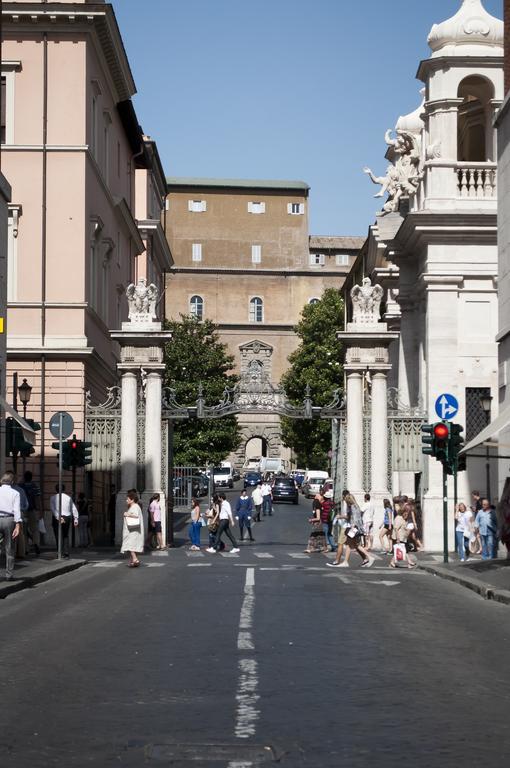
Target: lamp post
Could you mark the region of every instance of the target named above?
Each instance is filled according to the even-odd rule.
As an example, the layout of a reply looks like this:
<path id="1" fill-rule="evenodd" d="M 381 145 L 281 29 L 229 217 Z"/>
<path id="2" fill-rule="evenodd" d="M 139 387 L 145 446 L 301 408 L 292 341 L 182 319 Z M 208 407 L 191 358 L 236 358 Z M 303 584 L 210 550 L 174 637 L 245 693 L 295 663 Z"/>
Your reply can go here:
<path id="1" fill-rule="evenodd" d="M 480 404 L 486 418 L 486 425 L 488 426 L 490 422 L 491 407 L 492 397 L 489 389 L 489 394 L 480 396 Z M 490 504 L 491 498 L 490 456 L 488 445 L 486 447 L 486 497 Z"/>
<path id="2" fill-rule="evenodd" d="M 32 387 L 27 383 L 27 379 L 24 377 L 22 384 L 17 387 L 18 393 L 19 398 L 23 406 L 23 417 L 26 421 L 27 406 L 29 402 L 31 397 Z M 25 473 L 26 465 L 26 458 L 25 456 L 22 457 L 23 473 Z"/>

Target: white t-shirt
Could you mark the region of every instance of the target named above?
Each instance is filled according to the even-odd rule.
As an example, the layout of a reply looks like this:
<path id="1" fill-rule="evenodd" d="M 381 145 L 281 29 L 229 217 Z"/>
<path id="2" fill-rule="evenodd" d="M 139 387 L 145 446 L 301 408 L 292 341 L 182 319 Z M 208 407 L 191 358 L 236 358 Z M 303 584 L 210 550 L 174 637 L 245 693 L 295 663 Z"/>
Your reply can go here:
<path id="1" fill-rule="evenodd" d="M 361 507 L 362 513 L 362 520 L 364 525 L 373 523 L 374 517 L 374 506 L 371 500 L 363 503 Z"/>
<path id="2" fill-rule="evenodd" d="M 469 509 L 457 516 L 457 520 L 456 531 L 467 533 L 471 532 L 471 527 L 473 516 L 473 512 Z"/>
<path id="3" fill-rule="evenodd" d="M 262 502 L 262 492 L 261 488 L 257 486 L 258 487 L 255 487 L 252 493 L 252 497 L 254 505 L 260 505 Z"/>
<path id="4" fill-rule="evenodd" d="M 271 488 L 270 484 L 266 483 L 265 482 L 262 486 L 261 490 L 262 496 L 266 496 L 271 494 Z"/>
<path id="5" fill-rule="evenodd" d="M 223 500 L 221 504 L 221 507 L 219 515 L 219 519 L 222 520 L 229 520 L 232 514 L 231 506 L 229 502 L 225 500 Z"/>

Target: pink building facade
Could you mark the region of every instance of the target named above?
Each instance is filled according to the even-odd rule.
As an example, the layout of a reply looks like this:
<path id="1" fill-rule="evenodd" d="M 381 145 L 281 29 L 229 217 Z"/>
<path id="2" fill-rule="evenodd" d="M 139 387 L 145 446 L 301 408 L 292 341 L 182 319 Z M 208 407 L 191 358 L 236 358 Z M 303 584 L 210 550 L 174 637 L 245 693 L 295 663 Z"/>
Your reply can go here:
<path id="1" fill-rule="evenodd" d="M 165 178 L 155 143 L 141 131 L 132 103 L 135 85 L 112 7 L 104 2 L 19 2 L 3 2 L 2 90 L 6 100 L 2 134 L 3 170 L 13 189 L 9 205 L 7 279 L 7 398 L 12 398 L 12 374 L 17 371 L 19 383 L 25 377 L 33 389 L 26 415 L 43 424 L 35 455 L 27 463 L 42 487 L 46 505 L 55 481 L 56 456 L 47 427 L 51 415 L 60 409 L 72 414 L 77 437 L 84 439 L 85 393 L 90 391 L 93 402 L 104 400 L 106 387 L 117 383 L 118 348 L 108 333 L 127 319 L 126 285 L 142 276 L 161 287 L 172 261 L 161 220 L 164 211 L 166 190 Z M 115 478 L 89 473 L 77 485 L 92 496 L 99 529 L 105 529 L 107 497 Z"/>

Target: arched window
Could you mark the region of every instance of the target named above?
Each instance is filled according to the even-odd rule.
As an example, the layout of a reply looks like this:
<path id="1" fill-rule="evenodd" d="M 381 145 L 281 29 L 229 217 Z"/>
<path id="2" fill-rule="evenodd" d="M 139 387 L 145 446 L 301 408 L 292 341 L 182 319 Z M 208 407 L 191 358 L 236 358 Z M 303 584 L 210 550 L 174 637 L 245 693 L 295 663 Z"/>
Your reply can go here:
<path id="1" fill-rule="evenodd" d="M 203 298 L 198 295 L 193 295 L 190 300 L 190 314 L 195 316 L 199 320 L 203 320 L 203 309 L 204 305 Z"/>
<path id="2" fill-rule="evenodd" d="M 493 156 L 493 134 L 492 117 L 493 109 L 491 101 L 494 97 L 494 88 L 491 82 L 480 76 L 472 75 L 462 79 L 458 89 L 458 97 L 464 99 L 458 110 L 458 119 L 457 154 L 459 162 L 485 162 L 495 160 Z"/>
<path id="3" fill-rule="evenodd" d="M 250 322 L 263 322 L 263 300 L 259 297 L 254 297 L 250 299 L 249 310 L 249 318 Z"/>
<path id="4" fill-rule="evenodd" d="M 310 298 L 308 302 L 310 305 L 314 305 L 318 303 L 319 303 L 320 299 L 316 297 L 312 297 L 314 298 Z"/>

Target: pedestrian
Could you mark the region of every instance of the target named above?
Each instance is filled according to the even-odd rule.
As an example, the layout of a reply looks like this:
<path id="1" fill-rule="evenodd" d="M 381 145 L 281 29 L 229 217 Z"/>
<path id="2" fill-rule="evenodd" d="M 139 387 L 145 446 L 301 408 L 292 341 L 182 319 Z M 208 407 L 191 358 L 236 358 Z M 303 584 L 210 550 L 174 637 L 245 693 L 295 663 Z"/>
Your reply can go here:
<path id="1" fill-rule="evenodd" d="M 361 508 L 364 539 L 365 547 L 367 551 L 371 551 L 373 544 L 373 527 L 375 512 L 374 506 L 369 493 L 365 493 L 364 498 L 364 502 Z"/>
<path id="2" fill-rule="evenodd" d="M 408 534 L 407 543 L 412 545 L 414 551 L 420 551 L 423 547 L 421 541 L 418 537 L 418 527 L 416 513 L 416 507 L 414 501 L 407 499 L 402 508 L 407 510 L 407 528 Z"/>
<path id="3" fill-rule="evenodd" d="M 333 523 L 334 503 L 332 497 L 332 491 L 328 491 L 324 494 L 319 494 L 321 505 L 321 521 L 327 545 L 329 546 L 331 552 L 336 551 L 335 542 L 332 535 L 333 529 Z"/>
<path id="4" fill-rule="evenodd" d="M 78 515 L 78 530 L 79 546 L 86 548 L 89 546 L 89 503 L 85 496 L 84 492 L 79 492 L 77 503 Z"/>
<path id="5" fill-rule="evenodd" d="M 17 484 L 15 476 L 11 487 L 20 494 L 20 508 L 22 523 L 20 530 L 19 535 L 16 539 L 16 549 L 15 554 L 16 558 L 22 560 L 26 558 L 28 544 L 25 531 L 28 521 L 28 514 L 29 504 L 27 496 L 21 485 Z"/>
<path id="6" fill-rule="evenodd" d="M 409 533 L 408 524 L 410 518 L 410 514 L 407 501 L 394 517 L 392 531 L 393 553 L 389 566 L 393 568 L 397 567 L 397 560 L 406 562 L 408 568 L 414 568 L 416 564 L 409 556 L 407 548 L 407 541 Z"/>
<path id="7" fill-rule="evenodd" d="M 214 495 L 210 502 L 209 508 L 206 514 L 208 531 L 209 545 L 208 552 L 214 547 L 216 536 L 219 526 L 219 518 L 221 503 L 218 495 Z M 225 547 L 224 543 L 221 541 L 221 548 Z"/>
<path id="8" fill-rule="evenodd" d="M 262 497 L 262 516 L 272 516 L 272 491 L 271 486 L 267 478 L 262 485 L 261 489 Z"/>
<path id="9" fill-rule="evenodd" d="M 116 487 L 112 484 L 110 487 L 110 494 L 107 509 L 108 519 L 109 523 L 110 541 L 111 546 L 115 546 L 116 520 Z"/>
<path id="10" fill-rule="evenodd" d="M 5 551 L 6 565 L 5 578 L 9 581 L 14 579 L 13 573 L 15 560 L 13 550 L 13 544 L 19 535 L 22 525 L 22 521 L 20 507 L 20 496 L 19 492 L 12 488 L 14 477 L 13 472 L 5 472 L 0 481 L 0 552 L 2 547 Z"/>
<path id="11" fill-rule="evenodd" d="M 251 529 L 251 523 L 253 512 L 253 504 L 252 497 L 248 496 L 245 488 L 241 493 L 241 495 L 238 499 L 236 505 L 236 519 L 238 520 L 240 531 L 240 541 L 244 541 L 244 529 L 246 528 L 250 541 L 254 542 Z"/>
<path id="12" fill-rule="evenodd" d="M 342 492 L 342 500 L 338 506 L 335 515 L 333 523 L 337 530 L 337 551 L 335 561 L 334 563 L 327 563 L 328 566 L 334 567 L 338 567 L 341 561 L 344 548 L 347 542 L 346 531 L 349 526 L 349 509 L 346 500 L 350 495 L 349 490 L 345 489 Z"/>
<path id="13" fill-rule="evenodd" d="M 482 560 L 493 559 L 497 556 L 497 522 L 496 515 L 490 504 L 489 500 L 485 498 L 481 500 L 482 506 L 478 512 L 475 519 L 475 527 L 481 536 L 482 546 Z"/>
<path id="14" fill-rule="evenodd" d="M 317 552 L 321 552 L 328 553 L 328 548 L 325 533 L 325 528 L 321 519 L 322 509 L 322 497 L 319 493 L 315 495 L 312 504 L 312 516 L 307 520 L 311 526 L 311 531 L 309 535 L 307 546 L 305 552 L 310 554 Z"/>
<path id="15" fill-rule="evenodd" d="M 157 543 L 156 548 L 158 550 L 165 550 L 165 545 L 163 540 L 162 525 L 162 513 L 160 500 L 161 498 L 159 492 L 150 497 L 148 508 L 148 524 L 151 528 L 151 535 L 155 534 Z"/>
<path id="16" fill-rule="evenodd" d="M 40 491 L 38 484 L 34 482 L 32 472 L 27 470 L 24 474 L 21 485 L 26 495 L 28 502 L 28 509 L 26 515 L 27 521 L 26 528 L 27 538 L 30 538 L 36 555 L 40 555 L 40 540 L 41 536 L 39 524 L 41 518 Z"/>
<path id="17" fill-rule="evenodd" d="M 259 482 L 253 490 L 252 495 L 252 500 L 254 507 L 255 512 L 254 519 L 255 522 L 261 522 L 262 500 L 263 502 L 262 489 L 261 491 L 262 484 Z"/>
<path id="18" fill-rule="evenodd" d="M 509 500 L 510 494 L 510 482 L 507 478 L 497 511 L 499 536 L 501 541 L 505 546 L 507 550 L 507 558 L 510 559 L 510 504 Z"/>
<path id="19" fill-rule="evenodd" d="M 225 493 L 221 493 L 219 496 L 220 502 L 219 525 L 214 544 L 213 546 L 208 548 L 207 551 L 211 553 L 216 553 L 220 548 L 222 541 L 222 535 L 225 534 L 232 544 L 232 549 L 229 551 L 233 554 L 240 551 L 230 529 L 230 526 L 234 527 L 234 521 L 230 504 L 226 499 Z"/>
<path id="20" fill-rule="evenodd" d="M 347 544 L 345 556 L 343 563 L 339 563 L 337 567 L 348 567 L 350 557 L 352 550 L 356 551 L 362 559 L 361 567 L 370 567 L 374 564 L 374 559 L 362 545 L 363 530 L 362 513 L 353 495 L 349 493 L 345 499 L 349 523 L 346 529 L 346 544 Z M 333 565 L 337 565 L 336 561 Z"/>
<path id="21" fill-rule="evenodd" d="M 64 558 L 69 558 L 69 536 L 71 517 L 72 515 L 74 527 L 78 527 L 78 511 L 71 497 L 65 493 L 65 485 L 61 485 L 61 513 L 59 518 L 59 487 L 57 483 L 55 487 L 56 493 L 50 497 L 50 508 L 52 515 L 52 526 L 55 539 L 55 544 L 58 552 L 59 526 L 61 530 L 62 540 L 62 554 Z"/>
<path id="22" fill-rule="evenodd" d="M 139 501 L 139 497 L 136 489 L 129 489 L 126 495 L 126 509 L 123 516 L 123 521 L 121 553 L 129 552 L 131 557 L 127 567 L 135 568 L 139 566 L 140 562 L 137 555 L 144 552 L 144 535 L 143 516 Z"/>
<path id="23" fill-rule="evenodd" d="M 472 501 L 472 505 L 474 509 L 475 515 L 482 509 L 482 501 L 479 490 L 473 490 L 471 493 Z"/>
<path id="24" fill-rule="evenodd" d="M 381 547 L 381 551 L 391 555 L 392 551 L 392 544 L 391 535 L 394 513 L 390 499 L 384 499 L 383 502 L 384 511 L 383 516 L 383 522 L 380 527 L 379 536 Z"/>
<path id="25" fill-rule="evenodd" d="M 191 513 L 191 521 L 189 531 L 189 536 L 191 543 L 190 549 L 193 551 L 200 551 L 200 542 L 202 523 L 201 524 L 200 503 L 198 499 L 194 498 L 193 497 L 191 505 L 192 508 Z"/>
<path id="26" fill-rule="evenodd" d="M 460 502 L 455 513 L 456 529 L 456 547 L 460 562 L 466 562 L 466 543 L 469 552 L 469 543 L 472 533 L 472 528 L 473 514 L 471 510 L 468 510 L 465 504 Z"/>

